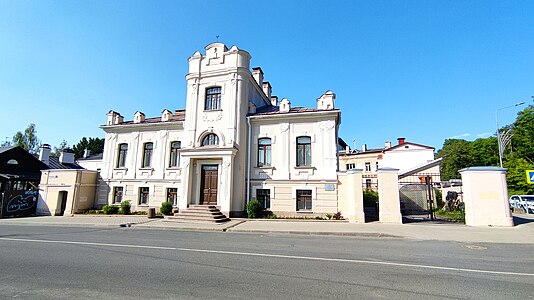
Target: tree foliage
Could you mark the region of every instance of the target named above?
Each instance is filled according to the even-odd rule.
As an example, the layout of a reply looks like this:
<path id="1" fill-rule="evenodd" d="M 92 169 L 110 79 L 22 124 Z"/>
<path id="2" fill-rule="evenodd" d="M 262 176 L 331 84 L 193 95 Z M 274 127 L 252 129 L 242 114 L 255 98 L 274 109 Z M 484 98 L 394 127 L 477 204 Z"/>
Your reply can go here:
<path id="1" fill-rule="evenodd" d="M 54 147 L 54 152 L 50 154 L 52 155 L 50 156 L 54 156 L 59 157 L 61 152 L 66 149 L 68 148 L 68 144 L 66 140 L 63 139 L 61 143 L 58 147 Z"/>
<path id="2" fill-rule="evenodd" d="M 31 123 L 23 132 L 19 131 L 13 136 L 13 145 L 18 146 L 29 152 L 33 154 L 37 153 L 40 145 L 40 141 L 37 137 L 36 125 Z"/>
<path id="3" fill-rule="evenodd" d="M 507 174 L 507 180 L 510 194 L 534 194 L 534 185 L 526 183 L 526 170 L 534 170 L 534 106 L 532 105 L 518 113 L 515 122 L 500 129 L 501 132 L 510 129 L 512 135 L 511 144 L 504 149 L 503 160 L 503 166 L 508 169 Z M 459 170 L 467 167 L 478 166 L 499 166 L 499 154 L 497 138 L 495 136 L 487 138 L 481 138 L 474 141 L 469 141 L 458 139 L 446 139 L 442 149 L 438 151 L 437 157 L 443 157 L 441 168 L 441 174 L 442 180 L 447 180 L 456 178 L 460 178 Z"/>
<path id="4" fill-rule="evenodd" d="M 102 138 L 91 138 L 91 136 L 88 140 L 86 137 L 83 137 L 77 144 L 72 147 L 74 152 L 75 156 L 76 159 L 82 157 L 83 157 L 85 149 L 89 149 L 91 154 L 93 154 L 102 153 L 104 149 L 104 139 Z"/>

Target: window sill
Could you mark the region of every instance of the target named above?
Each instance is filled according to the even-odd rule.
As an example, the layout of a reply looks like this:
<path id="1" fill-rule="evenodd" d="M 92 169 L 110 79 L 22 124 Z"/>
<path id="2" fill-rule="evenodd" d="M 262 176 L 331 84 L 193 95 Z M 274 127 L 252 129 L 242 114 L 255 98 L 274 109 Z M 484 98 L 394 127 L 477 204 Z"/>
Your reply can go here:
<path id="1" fill-rule="evenodd" d="M 312 166 L 296 166 L 293 168 L 298 169 L 310 169 L 315 170 L 316 168 Z"/>
<path id="2" fill-rule="evenodd" d="M 223 110 L 221 109 L 212 109 L 206 110 L 205 108 L 204 112 L 219 112 Z"/>
<path id="3" fill-rule="evenodd" d="M 151 167 L 140 167 L 139 170 L 146 170 L 144 171 L 148 170 L 152 171 L 155 170 Z"/>
<path id="4" fill-rule="evenodd" d="M 174 167 L 167 167 L 167 170 L 181 170 L 181 167 L 177 166 L 172 166 Z"/>
<path id="5" fill-rule="evenodd" d="M 273 166 L 263 166 L 259 167 L 261 166 L 257 166 L 253 168 L 257 169 L 261 169 L 270 170 L 268 169 L 272 170 L 276 168 Z"/>
<path id="6" fill-rule="evenodd" d="M 126 171 L 129 169 L 125 167 L 115 167 L 114 170 L 117 171 Z"/>

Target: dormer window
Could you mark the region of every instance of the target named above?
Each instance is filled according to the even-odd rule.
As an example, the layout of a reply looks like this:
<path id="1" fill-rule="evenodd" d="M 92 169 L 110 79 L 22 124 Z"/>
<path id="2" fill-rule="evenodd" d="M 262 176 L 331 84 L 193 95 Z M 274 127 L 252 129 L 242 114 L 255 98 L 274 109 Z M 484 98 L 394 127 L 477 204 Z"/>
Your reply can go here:
<path id="1" fill-rule="evenodd" d="M 217 145 L 219 144 L 219 139 L 217 135 L 212 133 L 210 133 L 203 138 L 202 142 L 202 146 L 206 146 Z"/>
<path id="2" fill-rule="evenodd" d="M 221 108 L 221 88 L 219 87 L 214 87 L 206 89 L 205 108 L 205 110 L 220 110 Z"/>

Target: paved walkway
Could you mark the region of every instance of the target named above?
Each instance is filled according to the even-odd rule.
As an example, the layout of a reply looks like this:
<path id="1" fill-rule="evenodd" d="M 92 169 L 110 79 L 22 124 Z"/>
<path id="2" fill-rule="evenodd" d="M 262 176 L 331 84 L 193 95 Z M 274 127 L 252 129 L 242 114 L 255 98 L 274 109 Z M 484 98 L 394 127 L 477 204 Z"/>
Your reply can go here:
<path id="1" fill-rule="evenodd" d="M 440 222 L 419 222 L 403 224 L 385 224 L 376 222 L 361 224 L 352 224 L 342 221 L 286 220 L 259 220 L 233 219 L 229 222 L 223 224 L 203 223 L 189 223 L 159 218 L 149 219 L 145 216 L 113 216 L 91 215 L 77 215 L 70 217 L 55 217 L 51 216 L 37 217 L 0 219 L 0 225 L 23 225 L 85 227 L 89 226 L 130 227 L 149 229 L 160 229 L 190 231 L 218 231 L 250 233 L 283 234 L 309 234 L 391 238 L 405 238 L 421 240 L 435 240 L 480 243 L 511 243 L 534 244 L 534 215 L 523 215 L 517 214 L 514 218 L 516 226 L 508 228 L 502 227 L 471 227 L 456 223 Z"/>

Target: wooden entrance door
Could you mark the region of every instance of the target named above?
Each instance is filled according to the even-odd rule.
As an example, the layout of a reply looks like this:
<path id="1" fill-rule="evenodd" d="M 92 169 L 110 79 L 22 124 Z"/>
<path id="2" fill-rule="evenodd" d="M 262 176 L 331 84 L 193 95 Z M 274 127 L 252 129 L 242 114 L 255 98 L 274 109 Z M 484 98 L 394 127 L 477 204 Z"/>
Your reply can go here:
<path id="1" fill-rule="evenodd" d="M 205 205 L 217 205 L 217 198 L 218 176 L 218 165 L 202 165 L 201 176 L 201 187 L 200 204 Z"/>

